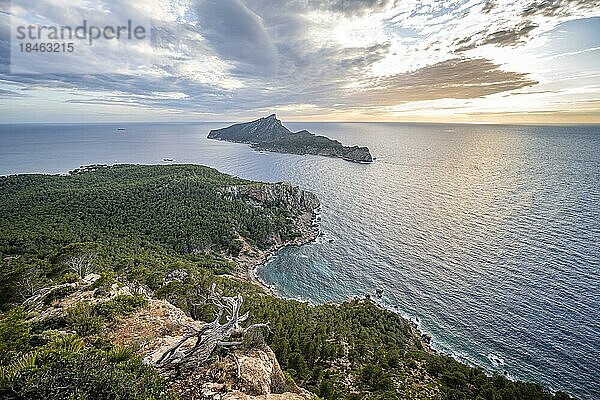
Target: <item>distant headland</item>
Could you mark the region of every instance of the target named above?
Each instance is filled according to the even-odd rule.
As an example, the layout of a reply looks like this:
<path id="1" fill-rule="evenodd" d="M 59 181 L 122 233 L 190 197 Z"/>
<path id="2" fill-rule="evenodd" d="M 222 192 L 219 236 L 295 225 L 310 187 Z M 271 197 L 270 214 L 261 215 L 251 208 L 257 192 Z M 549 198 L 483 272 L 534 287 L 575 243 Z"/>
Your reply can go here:
<path id="1" fill-rule="evenodd" d="M 307 154 L 341 158 L 347 161 L 362 163 L 373 163 L 373 158 L 368 148 L 363 146 L 345 146 L 337 140 L 333 140 L 321 135 L 316 135 L 306 130 L 292 132 L 283 125 L 284 124 L 273 114 L 251 122 L 235 124 L 228 127 L 209 131 L 208 139 L 215 139 L 241 143 L 249 143 L 254 149 L 283 153 L 298 154 L 302 155 Z"/>

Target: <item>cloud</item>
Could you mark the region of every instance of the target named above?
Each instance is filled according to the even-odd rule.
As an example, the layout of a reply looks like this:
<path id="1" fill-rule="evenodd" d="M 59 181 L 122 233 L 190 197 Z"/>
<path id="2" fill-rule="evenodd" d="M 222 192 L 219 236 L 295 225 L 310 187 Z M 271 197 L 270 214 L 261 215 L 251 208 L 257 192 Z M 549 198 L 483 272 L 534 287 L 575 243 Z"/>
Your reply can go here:
<path id="1" fill-rule="evenodd" d="M 35 76 L 8 76 L 14 82 L 19 82 L 33 88 L 52 88 L 75 91 L 77 98 L 68 101 L 73 104 L 120 104 L 143 107 L 178 109 L 190 112 L 243 112 L 251 110 L 267 109 L 287 104 L 311 104 L 322 109 L 333 109 L 335 104 L 351 107 L 369 107 L 398 104 L 413 101 L 432 100 L 446 98 L 469 99 L 521 88 L 536 84 L 526 74 L 503 71 L 500 66 L 484 59 L 455 59 L 442 62 L 410 72 L 382 78 L 368 78 L 361 72 L 377 58 L 377 52 L 384 50 L 376 48 L 366 52 L 361 49 L 346 52 L 336 66 L 332 63 L 327 71 L 310 71 L 314 81 L 302 79 L 271 87 L 246 87 L 231 92 L 224 98 L 221 90 L 207 85 L 198 85 L 186 80 L 160 77 L 154 80 L 144 77 L 103 75 L 81 76 L 47 76 L 42 80 Z M 334 74 L 342 63 L 347 70 L 354 70 L 354 81 L 360 83 L 356 88 L 348 87 L 347 82 Z M 340 54 L 332 53 L 328 57 L 335 58 Z M 154 92 L 159 87 L 164 94 Z M 365 53 L 372 54 L 372 60 Z"/>
<path id="2" fill-rule="evenodd" d="M 314 7 L 331 11 L 343 13 L 347 15 L 359 15 L 370 12 L 379 12 L 387 9 L 396 4 L 397 0 L 320 0 L 316 1 L 309 1 L 308 4 Z"/>
<path id="3" fill-rule="evenodd" d="M 10 35 L 9 31 L 10 27 L 10 16 L 5 12 L 0 12 L 0 72 L 9 72 L 10 62 L 10 43 L 9 39 Z M 7 5 L 3 4 L 0 6 L 0 10 L 4 10 Z"/>
<path id="4" fill-rule="evenodd" d="M 492 1 L 487 1 L 486 3 L 485 1 L 483 8 L 482 7 L 482 12 L 485 14 L 489 14 L 494 8 L 495 7 L 495 3 Z"/>
<path id="5" fill-rule="evenodd" d="M 359 17 L 367 14 L 376 13 L 380 13 L 391 9 L 399 3 L 399 0 L 287 0 L 284 7 L 273 7 L 273 0 L 249 0 L 244 2 L 252 9 L 259 11 L 261 15 L 266 11 L 270 10 L 280 14 L 301 14 L 307 11 L 336 13 L 351 17 Z"/>
<path id="6" fill-rule="evenodd" d="M 521 13 L 522 17 L 527 17 L 535 15 L 543 15 L 548 17 L 561 16 L 567 16 L 572 14 L 574 10 L 588 10 L 600 7 L 600 1 L 596 0 L 545 0 L 543 1 L 534 1 L 526 6 Z"/>
<path id="7" fill-rule="evenodd" d="M 465 19 L 472 19 L 471 29 L 464 30 L 453 41 L 454 52 L 459 53 L 475 49 L 480 46 L 493 45 L 500 47 L 515 46 L 526 43 L 532 36 L 533 31 L 538 32 L 541 26 L 544 32 L 552 29 L 562 22 L 579 17 L 590 17 L 600 14 L 600 0 L 568 0 L 520 1 L 504 1 L 488 0 L 480 6 L 471 6 L 459 20 L 463 20 L 463 29 Z M 478 14 L 483 18 L 472 17 Z"/>
<path id="8" fill-rule="evenodd" d="M 539 26 L 530 21 L 526 21 L 510 29 L 501 30 L 488 34 L 481 43 L 482 45 L 493 44 L 500 46 L 513 46 L 519 43 L 523 43 L 523 39 L 528 36 L 530 32 Z"/>
<path id="9" fill-rule="evenodd" d="M 231 61 L 237 66 L 237 72 L 241 74 L 264 75 L 270 75 L 276 71 L 278 60 L 277 50 L 269 34 L 266 30 L 260 17 L 251 10 L 239 0 L 199 0 L 196 6 L 196 12 L 198 16 L 199 31 L 209 44 L 221 58 Z"/>
<path id="10" fill-rule="evenodd" d="M 21 97 L 26 97 L 27 95 L 22 93 L 16 92 L 12 90 L 9 90 L 0 88 L 0 97 L 10 98 Z"/>
<path id="11" fill-rule="evenodd" d="M 77 104 L 119 105 L 195 113 L 239 114 L 279 107 L 283 110 L 331 113 L 337 110 L 370 110 L 377 107 L 440 99 L 474 99 L 535 85 L 537 80 L 522 72 L 513 72 L 480 49 L 499 47 L 509 53 L 513 46 L 526 44 L 539 33 L 555 27 L 561 21 L 577 18 L 591 2 L 577 1 L 561 3 L 570 16 L 550 10 L 550 6 L 522 0 L 493 1 L 463 0 L 452 2 L 402 2 L 393 0 L 291 0 L 276 8 L 271 0 L 135 0 L 128 2 L 112 2 L 106 12 L 116 21 L 125 16 L 141 14 L 156 21 L 152 47 L 138 47 L 130 54 L 107 52 L 85 61 L 94 67 L 101 66 L 103 74 L 57 74 L 23 75 L 0 73 L 0 80 L 15 86 L 43 91 L 61 91 L 68 98 L 64 107 Z M 32 14 L 60 19 L 60 8 L 54 0 L 23 0 Z M 128 70 L 125 60 L 137 59 L 145 68 Z M 102 12 L 107 3 L 99 0 L 84 1 Z M 81 17 L 72 8 L 70 18 L 78 22 Z M 7 36 L 0 27 L 0 45 Z M 0 97 L 8 97 L 11 93 L 0 92 Z"/>
<path id="12" fill-rule="evenodd" d="M 506 71 L 502 70 L 500 66 L 485 59 L 452 59 L 406 73 L 396 75 L 370 83 L 372 87 L 356 94 L 358 98 L 370 105 L 393 105 L 407 102 L 433 100 L 446 98 L 463 99 L 475 98 L 531 86 L 538 83 L 528 78 L 526 74 Z"/>
<path id="13" fill-rule="evenodd" d="M 475 40 L 471 37 L 460 39 L 455 42 L 458 47 L 455 52 L 461 52 L 474 49 L 480 46 L 489 45 L 495 45 L 501 47 L 510 46 L 514 46 L 525 42 L 531 32 L 539 26 L 529 21 L 524 21 L 516 26 L 499 30 L 494 32 L 488 33 L 479 40 Z"/>

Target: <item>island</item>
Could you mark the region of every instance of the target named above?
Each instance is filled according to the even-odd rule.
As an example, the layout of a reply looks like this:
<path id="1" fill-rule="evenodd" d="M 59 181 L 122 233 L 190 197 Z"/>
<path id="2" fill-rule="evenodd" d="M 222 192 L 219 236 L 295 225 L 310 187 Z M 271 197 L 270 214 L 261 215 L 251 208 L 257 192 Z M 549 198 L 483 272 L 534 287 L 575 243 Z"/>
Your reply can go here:
<path id="1" fill-rule="evenodd" d="M 363 146 L 345 146 L 338 141 L 320 135 L 316 135 L 306 130 L 291 133 L 274 114 L 250 122 L 235 124 L 225 128 L 211 130 L 207 138 L 240 143 L 246 143 L 258 150 L 303 155 L 307 154 L 341 158 L 347 161 L 359 163 L 370 163 L 374 160 L 368 148 Z"/>

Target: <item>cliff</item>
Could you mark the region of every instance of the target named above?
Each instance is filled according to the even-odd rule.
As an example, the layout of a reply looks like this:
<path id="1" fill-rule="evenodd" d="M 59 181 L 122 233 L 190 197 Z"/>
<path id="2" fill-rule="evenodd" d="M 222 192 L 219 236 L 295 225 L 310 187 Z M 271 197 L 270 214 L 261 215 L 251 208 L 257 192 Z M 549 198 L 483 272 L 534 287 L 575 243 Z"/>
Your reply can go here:
<path id="1" fill-rule="evenodd" d="M 321 135 L 316 135 L 306 130 L 292 132 L 283 125 L 276 115 L 271 115 L 251 122 L 235 124 L 228 127 L 209 131 L 208 139 L 213 139 L 252 144 L 253 149 L 301 155 L 308 154 L 341 158 L 347 161 L 362 163 L 371 163 L 373 159 L 367 147 L 353 146 L 345 146 L 337 140 L 333 140 Z"/>
<path id="2" fill-rule="evenodd" d="M 291 238 L 283 236 L 280 232 L 270 235 L 269 240 L 272 244 L 269 248 L 262 250 L 253 245 L 240 235 L 237 239 L 242 242 L 242 249 L 237 256 L 231 258 L 237 266 L 237 275 L 241 278 L 263 287 L 267 292 L 271 293 L 271 289 L 265 286 L 257 277 L 257 268 L 267 261 L 268 256 L 284 246 L 299 246 L 315 240 L 319 232 L 318 228 L 315 223 L 316 211 L 320 206 L 320 202 L 317 196 L 311 192 L 304 190 L 285 182 L 271 184 L 257 183 L 231 186 L 223 189 L 223 194 L 226 199 L 239 199 L 258 208 L 275 207 L 286 210 L 292 216 L 291 220 L 295 231 Z"/>
<path id="3" fill-rule="evenodd" d="M 242 198 L 263 204 L 274 204 L 284 207 L 290 212 L 296 213 L 307 212 L 312 212 L 320 206 L 319 198 L 313 193 L 303 190 L 288 183 L 282 182 L 283 183 L 271 184 L 258 183 L 254 184 L 232 186 L 225 189 L 226 195 L 233 198 Z"/>

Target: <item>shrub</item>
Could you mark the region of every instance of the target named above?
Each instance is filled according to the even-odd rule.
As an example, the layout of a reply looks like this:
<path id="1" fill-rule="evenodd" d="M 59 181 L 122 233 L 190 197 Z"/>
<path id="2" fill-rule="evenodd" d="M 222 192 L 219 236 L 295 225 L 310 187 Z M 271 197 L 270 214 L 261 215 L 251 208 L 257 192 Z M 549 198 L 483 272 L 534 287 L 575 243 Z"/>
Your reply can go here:
<path id="1" fill-rule="evenodd" d="M 7 387 L 18 398 L 24 398 L 56 400 L 64 400 L 76 398 L 105 400 L 114 399 L 133 400 L 152 399 L 161 400 L 174 398 L 167 389 L 165 380 L 151 367 L 144 365 L 138 357 L 133 356 L 133 352 L 117 349 L 106 351 L 86 347 L 80 339 L 70 336 L 53 342 L 40 349 L 34 357 L 26 357 L 21 365 L 12 369 L 10 374 L 5 374 L 5 380 L 0 388 L 0 397 L 7 394 Z"/>
<path id="2" fill-rule="evenodd" d="M 71 272 L 67 272 L 63 275 L 62 279 L 64 283 L 74 283 L 79 281 L 80 279 L 79 275 L 77 273 L 70 271 Z"/>
<path id="3" fill-rule="evenodd" d="M 112 284 L 116 283 L 115 274 L 114 272 L 104 272 L 100 274 L 100 278 L 99 278 L 90 285 L 88 289 L 91 290 L 101 288 L 101 287 L 106 288 L 110 287 Z"/>
<path id="4" fill-rule="evenodd" d="M 32 333 L 37 334 L 42 333 L 48 330 L 56 330 L 64 328 L 68 325 L 65 316 L 59 315 L 55 315 L 53 316 L 49 316 L 45 318 L 38 320 L 30 322 L 29 325 Z"/>
<path id="5" fill-rule="evenodd" d="M 6 314 L 0 321 L 0 365 L 4 365 L 11 362 L 17 356 L 30 350 L 31 346 L 30 344 L 31 338 L 30 327 L 25 320 L 26 313 L 22 307 L 15 307 Z"/>
<path id="6" fill-rule="evenodd" d="M 74 306 L 70 307 L 67 311 L 65 319 L 70 326 L 81 336 L 88 336 L 100 333 L 102 326 L 102 320 L 98 317 L 94 315 L 94 307 L 87 303 L 79 303 Z"/>
<path id="7" fill-rule="evenodd" d="M 143 296 L 137 295 L 119 295 L 108 301 L 97 304 L 94 308 L 94 313 L 99 316 L 109 320 L 112 320 L 118 316 L 123 315 L 130 315 L 138 309 L 148 304 L 148 301 Z"/>
<path id="8" fill-rule="evenodd" d="M 64 286 L 66 287 L 62 287 L 55 289 L 52 290 L 44 297 L 43 302 L 46 306 L 51 304 L 56 300 L 62 299 L 63 298 L 69 295 L 75 291 L 76 289 L 72 287 L 68 286 Z"/>

